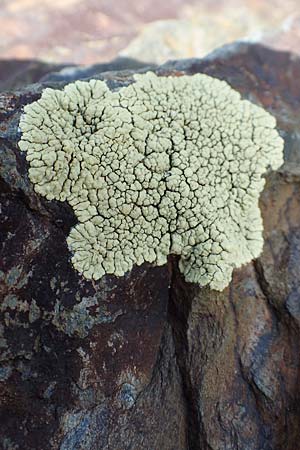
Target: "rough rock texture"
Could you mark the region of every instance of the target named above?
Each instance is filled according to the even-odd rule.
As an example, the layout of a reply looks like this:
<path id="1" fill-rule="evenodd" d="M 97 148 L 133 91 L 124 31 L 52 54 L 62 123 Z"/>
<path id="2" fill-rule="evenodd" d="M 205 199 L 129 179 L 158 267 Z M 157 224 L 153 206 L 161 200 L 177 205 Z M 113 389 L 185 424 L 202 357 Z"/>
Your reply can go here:
<path id="1" fill-rule="evenodd" d="M 106 276 L 99 282 L 84 281 L 72 268 L 65 238 L 77 220 L 67 203 L 47 201 L 35 193 L 28 179 L 25 157 L 17 150 L 18 122 L 23 105 L 37 99 L 45 85 L 59 87 L 64 81 L 32 85 L 21 90 L 0 95 L 0 138 L 0 242 L 0 306 L 2 317 L 0 328 L 0 403 L 0 449 L 124 450 L 298 450 L 300 437 L 300 198 L 300 96 L 299 92 L 300 60 L 287 53 L 280 53 L 255 45 L 240 44 L 228 47 L 202 60 L 189 60 L 171 63 L 156 69 L 156 73 L 177 75 L 203 72 L 227 81 L 245 97 L 263 106 L 276 116 L 280 132 L 285 141 L 286 164 L 277 172 L 269 175 L 261 200 L 265 231 L 265 247 L 260 258 L 235 272 L 231 286 L 220 293 L 185 282 L 177 267 L 177 258 L 170 257 L 168 266 L 155 267 L 145 264 L 123 277 Z M 131 72 L 109 72 L 98 78 L 107 79 L 110 86 L 127 85 L 132 79 Z"/>

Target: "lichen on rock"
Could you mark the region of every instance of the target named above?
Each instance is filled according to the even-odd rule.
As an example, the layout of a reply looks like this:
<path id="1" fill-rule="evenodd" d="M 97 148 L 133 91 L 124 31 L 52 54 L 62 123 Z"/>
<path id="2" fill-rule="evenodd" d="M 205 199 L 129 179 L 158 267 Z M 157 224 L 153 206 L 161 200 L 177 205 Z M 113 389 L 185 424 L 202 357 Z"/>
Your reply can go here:
<path id="1" fill-rule="evenodd" d="M 269 168 L 277 169 L 282 163 L 283 142 L 275 129 L 275 119 L 261 108 L 244 99 L 225 82 L 202 74 L 177 77 L 159 77 L 150 72 L 135 76 L 135 83 L 112 92 L 102 80 L 77 81 L 66 86 L 63 91 L 46 88 L 39 100 L 26 106 L 20 122 L 22 137 L 19 144 L 29 163 L 29 176 L 37 192 L 50 200 L 67 201 L 73 208 L 79 222 L 71 231 L 67 239 L 74 267 L 88 279 L 98 280 L 105 274 L 123 275 L 133 267 L 146 261 L 158 265 L 166 264 L 169 253 L 180 256 L 179 267 L 186 280 L 221 290 L 230 282 L 233 269 L 260 255 L 263 243 L 262 233 L 263 227 L 258 201 L 265 182 L 262 176 Z"/>

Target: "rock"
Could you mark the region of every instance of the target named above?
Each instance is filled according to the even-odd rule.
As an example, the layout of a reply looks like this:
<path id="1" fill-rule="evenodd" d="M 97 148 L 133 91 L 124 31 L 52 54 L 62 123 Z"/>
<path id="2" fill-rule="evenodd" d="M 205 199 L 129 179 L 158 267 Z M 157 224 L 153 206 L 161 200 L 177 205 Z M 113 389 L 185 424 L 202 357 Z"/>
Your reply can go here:
<path id="1" fill-rule="evenodd" d="M 71 82 L 77 79 L 91 78 L 100 73 L 122 70 L 136 70 L 147 67 L 152 69 L 156 66 L 154 64 L 144 63 L 131 58 L 124 57 L 120 57 L 108 63 L 104 63 L 82 66 L 63 64 L 50 64 L 43 62 L 32 60 L 25 60 L 21 61 L 15 60 L 0 60 L 0 91 L 9 91 L 13 89 L 18 89 L 27 85 L 38 82 L 46 83 L 65 82 Z"/>
<path id="2" fill-rule="evenodd" d="M 38 81 L 45 75 L 50 72 L 62 70 L 66 65 L 58 64 L 48 64 L 43 62 L 32 60 L 25 60 L 21 61 L 15 60 L 0 60 L 0 91 L 7 91 L 13 89 L 17 89 L 27 84 L 34 83 Z"/>
<path id="3" fill-rule="evenodd" d="M 0 19 L 0 58 L 35 58 L 50 62 L 82 64 L 111 60 L 118 55 L 133 57 L 137 59 L 162 63 L 169 59 L 193 57 L 202 57 L 220 45 L 242 39 L 251 39 L 278 49 L 299 51 L 299 0 L 282 1 L 278 0 L 263 1 L 249 0 L 242 2 L 238 0 L 169 0 L 165 2 L 158 0 L 127 0 L 125 9 L 122 0 L 109 1 L 105 0 L 43 0 L 2 0 Z"/>
<path id="4" fill-rule="evenodd" d="M 68 204 L 47 201 L 35 193 L 28 179 L 26 160 L 17 147 L 19 118 L 24 105 L 37 99 L 47 85 L 62 86 L 69 78 L 48 75 L 42 82 L 0 95 L 0 142 L 0 236 L 1 244 L 0 267 L 0 309 L 2 316 L 0 328 L 0 399 L 0 442 L 3 449 L 38 450 L 130 450 L 296 450 L 300 437 L 300 386 L 299 381 L 300 329 L 300 102 L 299 91 L 300 59 L 290 54 L 244 43 L 225 47 L 202 60 L 173 61 L 155 69 L 157 73 L 178 75 L 202 72 L 226 80 L 245 97 L 263 106 L 276 116 L 279 130 L 285 141 L 285 165 L 276 173 L 270 173 L 260 202 L 265 226 L 265 248 L 260 258 L 236 271 L 229 287 L 220 293 L 185 282 L 178 269 L 176 258 L 170 257 L 168 267 L 155 267 L 145 264 L 123 277 L 105 276 L 100 282 L 94 283 L 84 280 L 72 268 L 65 238 L 76 220 Z M 132 70 L 98 73 L 97 78 L 106 79 L 110 86 L 117 87 L 132 82 Z M 78 76 L 85 77 L 79 67 Z"/>
<path id="5" fill-rule="evenodd" d="M 286 2 L 281 2 L 279 9 L 277 0 L 271 0 L 271 2 L 259 2 L 251 0 L 242 3 L 238 0 L 219 1 L 215 0 L 204 0 L 196 2 L 190 2 L 186 0 L 178 0 L 176 10 L 176 17 L 172 16 L 165 17 L 161 14 L 158 19 L 141 23 L 136 33 L 128 42 L 123 41 L 125 45 L 119 49 L 119 55 L 133 57 L 143 61 L 151 61 L 161 64 L 170 59 L 201 57 L 222 45 L 240 40 L 255 42 L 270 46 L 279 50 L 291 50 L 299 54 L 299 11 L 298 4 L 293 0 Z M 161 6 L 157 4 L 156 13 L 160 10 Z"/>

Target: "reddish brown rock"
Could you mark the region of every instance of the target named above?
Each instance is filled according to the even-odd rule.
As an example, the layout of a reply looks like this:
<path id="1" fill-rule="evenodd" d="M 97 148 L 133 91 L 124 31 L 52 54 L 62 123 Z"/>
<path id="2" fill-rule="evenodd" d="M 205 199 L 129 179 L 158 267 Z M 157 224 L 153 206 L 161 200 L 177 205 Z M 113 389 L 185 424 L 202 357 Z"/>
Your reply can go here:
<path id="1" fill-rule="evenodd" d="M 170 258 L 168 267 L 155 267 L 145 264 L 121 278 L 106 276 L 98 283 L 87 282 L 72 269 L 65 238 L 76 220 L 70 207 L 65 203 L 47 201 L 35 193 L 28 179 L 26 160 L 17 148 L 19 118 L 23 105 L 36 99 L 47 84 L 62 86 L 64 76 L 46 77 L 43 84 L 36 84 L 15 92 L 1 94 L 0 135 L 0 235 L 1 245 L 0 268 L 0 309 L 2 316 L 0 328 L 0 445 L 2 449 L 73 450 L 298 450 L 300 437 L 300 385 L 299 381 L 300 329 L 300 60 L 292 55 L 273 51 L 257 45 L 240 44 L 227 47 L 202 60 L 189 60 L 170 63 L 155 69 L 160 74 L 206 73 L 227 81 L 245 97 L 265 107 L 277 117 L 279 130 L 285 141 L 286 163 L 278 172 L 269 174 L 261 200 L 265 229 L 265 247 L 261 258 L 235 272 L 231 285 L 221 293 L 186 283 L 178 271 L 176 258 Z M 112 87 L 131 82 L 132 71 L 100 73 Z M 79 77 L 91 76 L 82 69 L 78 73 Z"/>

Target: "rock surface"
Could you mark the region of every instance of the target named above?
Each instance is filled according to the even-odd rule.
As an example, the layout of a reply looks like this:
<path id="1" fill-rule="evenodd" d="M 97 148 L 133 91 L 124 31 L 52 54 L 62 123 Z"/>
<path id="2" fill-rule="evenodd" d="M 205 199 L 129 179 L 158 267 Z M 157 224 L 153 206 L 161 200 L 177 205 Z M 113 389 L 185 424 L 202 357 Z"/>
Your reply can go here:
<path id="1" fill-rule="evenodd" d="M 6 450 L 262 450 L 297 450 L 300 437 L 300 171 L 300 60 L 291 54 L 278 52 L 257 45 L 239 44 L 226 47 L 202 60 L 188 60 L 169 63 L 155 69 L 158 74 L 182 75 L 202 72 L 226 80 L 245 97 L 263 106 L 276 116 L 279 130 L 285 141 L 285 165 L 276 173 L 270 173 L 260 202 L 265 226 L 265 247 L 260 258 L 235 272 L 231 285 L 220 293 L 186 283 L 177 268 L 177 260 L 171 256 L 167 267 L 155 267 L 145 264 L 123 277 L 106 276 L 98 283 L 87 282 L 72 269 L 65 238 L 76 221 L 71 209 L 66 203 L 47 201 L 35 193 L 28 179 L 26 160 L 17 148 L 19 119 L 23 105 L 36 100 L 46 85 L 62 86 L 69 77 L 44 75 L 43 82 L 0 94 L 0 310 L 1 314 L 0 333 L 0 448 Z M 93 75 L 106 80 L 112 88 L 131 83 L 133 73 L 127 70 Z M 78 69 L 78 78 L 90 77 L 90 72 Z"/>
<path id="2" fill-rule="evenodd" d="M 115 0 L 0 0 L 0 58 L 30 59 L 35 58 L 54 63 L 94 64 L 96 62 L 111 60 L 121 55 L 161 64 L 170 59 L 202 57 L 221 45 L 243 39 L 250 39 L 269 45 L 273 48 L 299 52 L 299 23 L 300 15 L 299 0 L 269 0 L 265 1 L 253 0 L 242 1 L 236 0 L 169 0 L 165 2 L 157 0 Z"/>

